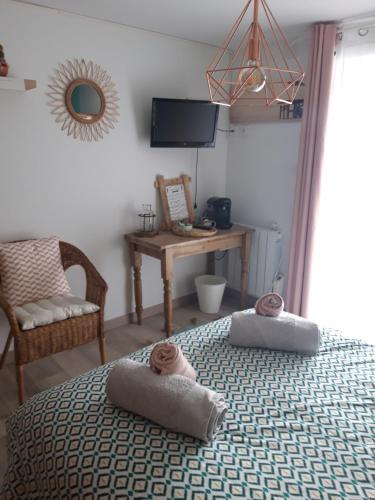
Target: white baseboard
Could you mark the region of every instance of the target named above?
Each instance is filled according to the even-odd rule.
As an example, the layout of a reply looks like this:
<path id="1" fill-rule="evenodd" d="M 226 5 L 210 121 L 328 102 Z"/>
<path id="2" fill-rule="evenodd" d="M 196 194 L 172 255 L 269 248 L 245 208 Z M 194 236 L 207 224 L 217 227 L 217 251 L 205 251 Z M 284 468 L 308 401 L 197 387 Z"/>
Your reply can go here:
<path id="1" fill-rule="evenodd" d="M 107 332 L 116 328 L 130 324 L 136 322 L 136 312 L 132 312 L 122 316 L 105 321 L 104 329 Z M 142 316 L 143 318 L 147 318 L 153 316 L 157 314 L 163 313 L 164 309 L 164 302 L 156 305 L 150 306 L 143 309 Z M 196 295 L 197 294 L 193 293 L 188 295 L 174 299 L 173 302 L 173 308 L 181 307 L 193 303 L 196 299 Z"/>

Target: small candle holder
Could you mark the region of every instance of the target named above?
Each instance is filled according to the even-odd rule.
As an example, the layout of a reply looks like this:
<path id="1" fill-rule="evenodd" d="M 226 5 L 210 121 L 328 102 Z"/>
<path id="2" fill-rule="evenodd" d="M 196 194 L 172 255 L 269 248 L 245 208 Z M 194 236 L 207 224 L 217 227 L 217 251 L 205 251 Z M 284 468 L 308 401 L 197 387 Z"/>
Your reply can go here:
<path id="1" fill-rule="evenodd" d="M 156 215 L 152 208 L 152 204 L 143 204 L 141 212 L 138 215 L 138 230 L 135 234 L 140 237 L 150 237 L 154 236 L 159 233 L 155 228 Z"/>

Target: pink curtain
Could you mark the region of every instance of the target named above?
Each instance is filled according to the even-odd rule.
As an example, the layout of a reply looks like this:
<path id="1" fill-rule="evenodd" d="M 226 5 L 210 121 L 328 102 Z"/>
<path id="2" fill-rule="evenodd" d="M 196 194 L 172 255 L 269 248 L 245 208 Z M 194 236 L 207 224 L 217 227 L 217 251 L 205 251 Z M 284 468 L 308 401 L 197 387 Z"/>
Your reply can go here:
<path id="1" fill-rule="evenodd" d="M 305 95 L 304 114 L 302 124 L 294 207 L 289 264 L 288 284 L 286 298 L 286 307 L 289 312 L 307 317 L 311 262 L 314 237 L 314 229 L 319 198 L 321 173 L 323 160 L 325 131 L 327 122 L 336 36 L 336 24 L 318 24 L 313 26 L 313 35 Z"/>

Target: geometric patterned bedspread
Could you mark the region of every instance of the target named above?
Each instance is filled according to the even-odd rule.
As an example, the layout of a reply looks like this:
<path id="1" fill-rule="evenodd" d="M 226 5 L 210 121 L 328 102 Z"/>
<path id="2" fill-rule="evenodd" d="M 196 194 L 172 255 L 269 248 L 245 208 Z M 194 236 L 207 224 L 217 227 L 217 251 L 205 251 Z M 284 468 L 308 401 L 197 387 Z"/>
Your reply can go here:
<path id="1" fill-rule="evenodd" d="M 9 467 L 1 490 L 6 499 L 195 499 L 360 499 L 375 498 L 375 466 L 374 457 L 375 429 L 374 388 L 375 348 L 357 340 L 349 340 L 332 331 L 323 331 L 320 352 L 314 357 L 282 352 L 233 347 L 227 341 L 230 316 L 173 337 L 197 370 L 198 382 L 224 394 L 230 408 L 217 439 L 208 445 L 189 437 L 170 432 L 142 418 L 116 408 L 106 401 L 105 386 L 111 363 L 35 396 L 24 404 L 8 421 L 8 441 Z M 147 362 L 150 351 L 149 347 L 130 355 L 131 359 Z"/>

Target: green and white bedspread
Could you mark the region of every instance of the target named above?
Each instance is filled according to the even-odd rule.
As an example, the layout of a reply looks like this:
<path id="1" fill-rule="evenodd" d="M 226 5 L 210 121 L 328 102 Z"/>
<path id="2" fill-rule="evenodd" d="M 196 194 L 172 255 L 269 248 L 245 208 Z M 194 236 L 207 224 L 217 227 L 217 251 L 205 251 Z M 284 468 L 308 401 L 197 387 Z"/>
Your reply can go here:
<path id="1" fill-rule="evenodd" d="M 318 356 L 308 357 L 291 353 L 232 347 L 227 339 L 230 322 L 229 317 L 178 335 L 173 339 L 183 350 L 198 373 L 198 382 L 224 394 L 230 407 L 220 434 L 212 444 L 206 445 L 192 438 L 170 432 L 150 422 L 114 407 L 106 400 L 105 387 L 111 363 L 31 398 L 8 421 L 9 468 L 3 484 L 4 499 L 179 499 L 343 499 L 375 499 L 374 430 L 374 372 L 375 348 L 359 341 L 345 339 L 331 331 L 323 331 L 321 348 Z M 150 347 L 129 356 L 137 361 L 148 362 Z"/>

